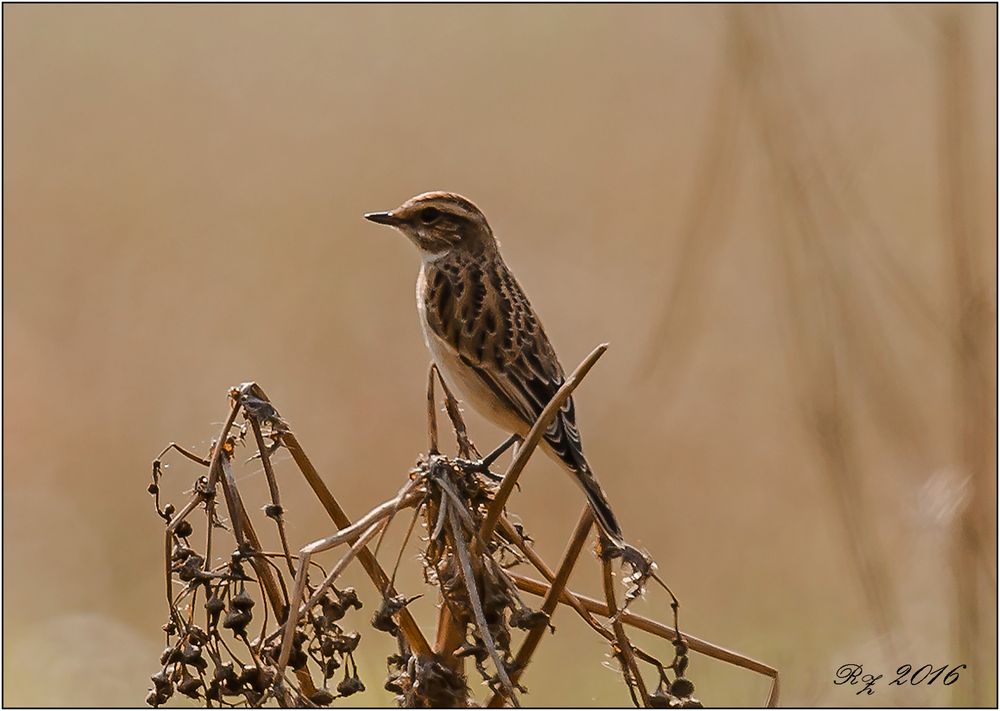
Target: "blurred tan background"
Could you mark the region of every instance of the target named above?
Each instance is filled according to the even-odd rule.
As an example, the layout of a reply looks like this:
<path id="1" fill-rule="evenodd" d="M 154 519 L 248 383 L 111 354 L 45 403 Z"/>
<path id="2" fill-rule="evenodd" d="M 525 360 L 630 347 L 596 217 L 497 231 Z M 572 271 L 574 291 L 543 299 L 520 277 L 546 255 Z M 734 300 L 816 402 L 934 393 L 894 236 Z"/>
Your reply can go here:
<path id="1" fill-rule="evenodd" d="M 226 387 L 253 378 L 263 385 L 352 515 L 393 494 L 425 443 L 424 392 L 427 362 L 412 302 L 418 256 L 404 239 L 359 217 L 431 188 L 461 191 L 484 209 L 568 370 L 603 340 L 612 345 L 578 394 L 586 448 L 632 540 L 651 550 L 681 600 L 684 629 L 778 667 L 786 705 L 996 704 L 995 267 L 996 7 L 978 6 L 4 6 L 4 700 L 5 704 L 140 705 L 163 644 L 162 529 L 146 492 L 150 460 L 171 439 L 204 452 L 227 411 Z M 621 679 L 606 666 L 606 647 L 564 609 L 524 679 L 534 705 L 626 705 Z M 512 504 L 548 559 L 557 557 L 582 505 L 569 479 L 542 457 L 531 465 Z M 689 673 L 706 705 L 763 704 L 766 680 L 695 655 Z M 386 638 L 364 631 L 375 598 L 360 578 L 364 704 L 384 704 Z M 294 542 L 329 534 L 329 526 L 283 456 L 279 466 Z M 900 664 L 970 664 L 956 686 L 904 689 L 884 685 Z M 871 698 L 831 684 L 837 667 L 850 661 L 887 676 Z M 197 471 L 174 457 L 163 491 L 178 504 Z M 255 464 L 246 464 L 240 479 L 262 505 L 266 485 Z M 474 439 L 487 450 L 502 434 L 471 417 Z M 636 609 L 666 619 L 667 603 L 654 594 Z M 594 571 L 580 570 L 572 586 L 595 593 Z M 420 589 L 411 561 L 401 589 Z M 434 600 L 422 600 L 417 614 L 432 621 Z"/>

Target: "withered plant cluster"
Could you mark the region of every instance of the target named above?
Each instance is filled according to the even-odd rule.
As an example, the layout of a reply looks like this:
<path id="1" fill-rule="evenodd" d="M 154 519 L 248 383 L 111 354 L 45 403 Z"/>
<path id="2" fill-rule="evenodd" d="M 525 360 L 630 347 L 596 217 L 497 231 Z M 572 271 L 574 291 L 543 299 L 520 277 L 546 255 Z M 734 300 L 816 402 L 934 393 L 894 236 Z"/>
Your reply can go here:
<path id="1" fill-rule="evenodd" d="M 153 463 L 151 492 L 159 515 L 165 522 L 164 567 L 169 618 L 163 627 L 167 642 L 146 701 L 160 707 L 177 693 L 213 706 L 326 706 L 364 690 L 356 658 L 363 646 L 352 612 L 368 604 L 375 608 L 367 626 L 396 640 L 396 651 L 388 657 L 385 686 L 403 707 L 520 706 L 519 696 L 528 692 L 520 681 L 560 602 L 572 608 L 608 644 L 635 707 L 700 707 L 687 671 L 690 649 L 772 677 L 771 704 L 777 700 L 777 672 L 768 666 L 679 632 L 676 600 L 657 575 L 654 563 L 634 549 L 618 550 L 601 541 L 595 553 L 603 574 L 603 602 L 569 591 L 567 581 L 594 528 L 589 507 L 585 507 L 555 571 L 534 552 L 529 535 L 504 512 L 507 500 L 554 414 L 606 349 L 601 345 L 579 366 L 546 408 L 522 442 L 513 438 L 483 458 L 470 440 L 457 403 L 432 366 L 428 382 L 428 454 L 421 455 L 399 492 L 352 523 L 312 464 L 293 433 L 259 386 L 251 382 L 230 390 L 230 413 L 207 458 L 171 443 Z M 286 449 L 337 529 L 331 536 L 292 550 L 272 459 L 280 447 Z M 281 551 L 264 551 L 231 466 L 239 446 L 253 446 L 268 481 L 270 499 L 262 511 L 277 529 Z M 395 576 L 419 522 L 424 581 L 442 601 L 433 637 L 427 636 L 406 606 L 425 590 L 408 595 L 396 589 Z M 191 497 L 179 508 L 161 501 L 162 457 L 174 450 L 205 469 L 195 480 Z M 634 614 L 627 608 L 653 580 L 671 596 L 671 626 Z M 404 510 L 409 526 L 390 575 L 376 557 L 389 524 Z M 459 455 L 449 458 L 438 450 L 436 381 L 441 384 Z M 353 588 L 336 586 L 340 575 L 355 562 L 363 567 L 375 589 L 368 601 Z M 669 664 L 632 642 L 625 626 L 642 629 L 667 642 Z M 618 605 L 612 566 L 628 568 L 623 605 Z M 503 476 L 490 470 L 501 454 L 516 443 L 514 457 Z M 341 547 L 342 557 L 328 570 L 314 559 L 320 552 Z M 204 538 L 196 542 L 191 517 L 200 510 L 205 517 Z M 488 695 L 477 701 L 466 668 L 480 677 Z M 532 565 L 544 580 L 527 577 L 515 569 Z M 542 598 L 538 609 L 525 602 L 524 593 Z"/>

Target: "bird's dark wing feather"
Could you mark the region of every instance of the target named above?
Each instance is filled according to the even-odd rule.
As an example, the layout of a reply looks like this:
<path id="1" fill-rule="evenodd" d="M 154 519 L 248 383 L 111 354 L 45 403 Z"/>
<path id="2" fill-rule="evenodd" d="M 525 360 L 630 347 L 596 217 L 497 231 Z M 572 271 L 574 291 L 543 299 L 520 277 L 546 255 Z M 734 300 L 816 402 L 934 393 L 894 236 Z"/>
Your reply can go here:
<path id="1" fill-rule="evenodd" d="M 515 278 L 498 257 L 492 268 L 484 268 L 480 263 L 443 260 L 426 268 L 424 301 L 429 326 L 510 410 L 516 413 L 527 426 L 532 425 L 565 381 L 564 372 L 539 320 Z M 585 465 L 580 435 L 576 425 L 574 404 L 572 398 L 566 401 L 545 433 L 545 439 L 554 452 L 572 469 L 578 470 Z"/>

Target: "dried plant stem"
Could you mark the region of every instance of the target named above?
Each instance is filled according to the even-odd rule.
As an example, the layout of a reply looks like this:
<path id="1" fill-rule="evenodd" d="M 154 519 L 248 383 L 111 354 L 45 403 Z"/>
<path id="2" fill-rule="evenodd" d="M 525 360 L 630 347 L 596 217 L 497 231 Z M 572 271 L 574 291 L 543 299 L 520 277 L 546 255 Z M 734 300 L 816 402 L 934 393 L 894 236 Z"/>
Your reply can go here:
<path id="1" fill-rule="evenodd" d="M 249 416 L 251 427 L 253 432 L 269 487 L 271 502 L 274 509 L 273 517 L 276 523 L 282 548 L 289 571 L 294 573 L 294 567 L 291 558 L 284 521 L 283 509 L 281 505 L 280 492 L 270 458 L 270 454 L 264 440 L 260 425 L 256 417 Z"/>
<path id="2" fill-rule="evenodd" d="M 276 617 L 280 622 L 286 618 L 287 610 L 282 593 L 273 571 L 263 558 L 258 556 L 262 549 L 259 539 L 242 502 L 233 476 L 228 453 L 220 461 L 220 468 L 224 471 L 223 488 L 238 545 L 253 554 L 249 559 L 263 586 Z"/>
<path id="3" fill-rule="evenodd" d="M 504 687 L 505 692 L 515 707 L 520 707 L 513 685 L 503 661 L 500 657 L 486 621 L 478 591 L 468 552 L 468 544 L 462 529 L 462 523 L 454 505 L 448 505 L 449 518 L 455 543 L 455 550 L 459 559 L 460 567 L 465 583 L 469 599 L 481 638 L 489 653 L 497 670 L 497 675 Z"/>
<path id="4" fill-rule="evenodd" d="M 214 492 L 220 471 L 220 462 L 226 448 L 229 432 L 241 408 L 239 402 L 235 399 L 233 399 L 231 410 L 213 447 L 211 456 L 209 460 L 208 488 L 209 492 Z"/>
<path id="5" fill-rule="evenodd" d="M 175 442 L 170 442 L 155 458 L 154 463 L 159 463 L 166 454 L 172 450 L 176 451 L 187 458 L 201 465 L 206 467 L 210 465 L 210 461 L 194 453 L 179 445 Z"/>
<path id="6" fill-rule="evenodd" d="M 550 589 L 543 599 L 541 610 L 550 621 L 558 604 L 560 595 L 567 584 L 570 576 L 593 526 L 593 514 L 588 504 L 581 514 L 564 554 Z M 526 667 L 547 629 L 549 625 L 539 625 L 528 632 L 515 658 L 512 668 L 511 679 L 513 683 L 517 683 L 523 671 Z M 487 703 L 487 707 L 497 708 L 504 702 L 501 694 L 495 692 Z M 516 579 L 512 574 L 508 573 L 512 579 Z"/>
<path id="7" fill-rule="evenodd" d="M 624 630 L 615 598 L 613 574 L 611 561 L 605 558 L 602 562 L 603 586 L 613 631 L 614 631 L 620 656 L 620 662 L 622 666 L 622 672 L 635 702 L 637 694 L 640 703 L 645 707 L 649 706 L 647 689 L 637 666 L 631 644 Z"/>
<path id="8" fill-rule="evenodd" d="M 438 433 L 436 411 L 435 378 L 437 375 L 437 367 L 433 363 L 428 370 L 427 396 L 428 444 L 428 455 L 432 456 L 439 453 L 438 442 Z"/>
<path id="9" fill-rule="evenodd" d="M 431 369 L 436 374 L 445 394 L 445 406 L 453 425 L 459 451 L 459 456 L 468 459 L 479 458 L 480 454 L 468 437 L 466 425 L 463 418 L 457 401 L 437 367 L 432 364 Z"/>
<path id="10" fill-rule="evenodd" d="M 693 636 L 689 632 L 684 632 L 684 640 L 690 649 L 711 658 L 749 670 L 772 679 L 772 685 L 767 704 L 769 708 L 777 705 L 779 690 L 779 677 L 776 669 L 766 664 Z M 676 640 L 677 635 L 674 628 L 625 609 L 617 614 L 622 623 L 636 628 L 670 641 Z M 590 613 L 609 618 L 612 616 L 607 604 L 595 599 L 566 589 L 560 593 L 560 602 L 568 605 L 573 597 Z M 521 591 L 548 599 L 553 587 L 549 584 L 512 572 L 507 573 Z"/>

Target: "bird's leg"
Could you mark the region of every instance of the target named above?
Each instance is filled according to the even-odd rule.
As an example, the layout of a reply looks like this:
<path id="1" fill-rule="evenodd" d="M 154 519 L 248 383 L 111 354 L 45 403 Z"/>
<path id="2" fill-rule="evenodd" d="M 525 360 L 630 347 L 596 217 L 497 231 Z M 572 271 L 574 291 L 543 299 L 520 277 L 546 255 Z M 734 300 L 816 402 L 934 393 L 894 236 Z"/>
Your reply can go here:
<path id="1" fill-rule="evenodd" d="M 513 434 L 485 457 L 481 460 L 480 464 L 484 467 L 487 468 L 493 464 L 504 452 L 512 446 L 521 441 L 521 436 L 517 433 Z"/>
<path id="2" fill-rule="evenodd" d="M 490 453 L 477 461 L 472 461 L 466 462 L 469 470 L 481 474 L 494 481 L 498 481 L 502 480 L 502 476 L 491 472 L 489 468 L 498 458 L 512 446 L 521 441 L 521 436 L 517 434 L 513 434 L 509 437 Z"/>

